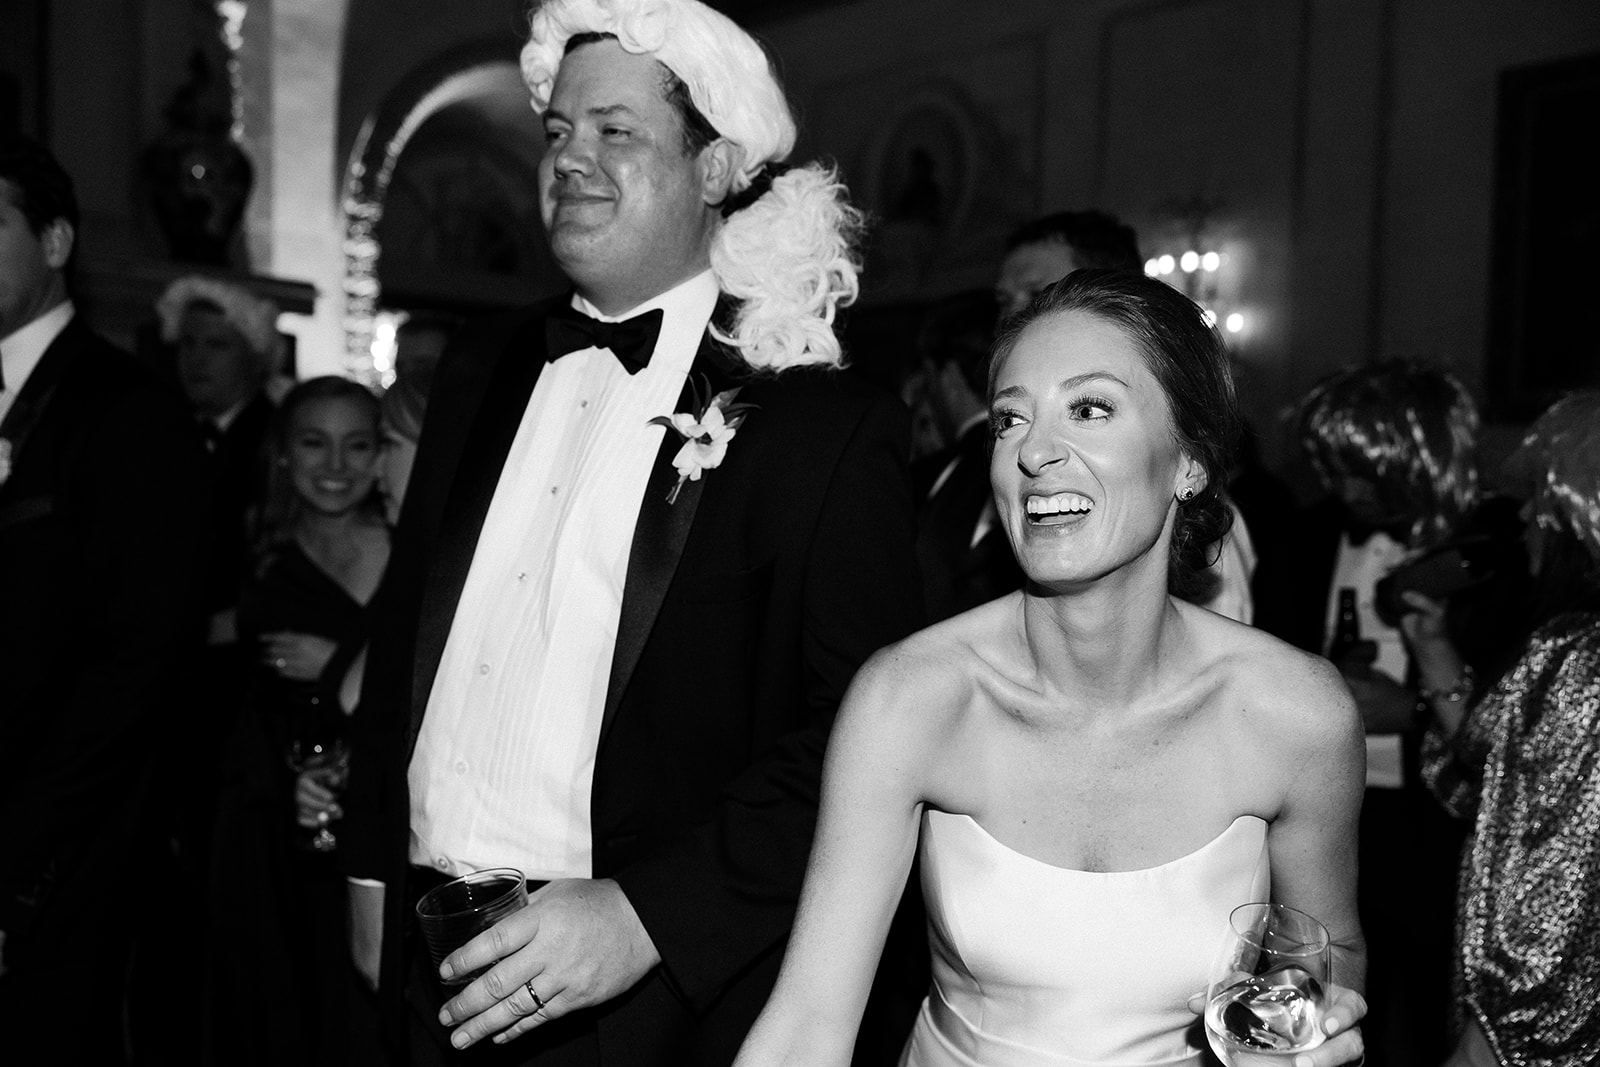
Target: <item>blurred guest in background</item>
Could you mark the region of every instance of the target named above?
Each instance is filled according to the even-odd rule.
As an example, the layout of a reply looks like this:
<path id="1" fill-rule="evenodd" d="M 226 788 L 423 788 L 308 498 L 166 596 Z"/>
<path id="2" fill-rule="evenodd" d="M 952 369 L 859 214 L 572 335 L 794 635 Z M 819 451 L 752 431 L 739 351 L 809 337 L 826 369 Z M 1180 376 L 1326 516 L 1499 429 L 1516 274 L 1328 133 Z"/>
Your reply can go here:
<path id="1" fill-rule="evenodd" d="M 416 453 L 427 396 L 414 377 L 400 377 L 384 392 L 380 402 L 382 449 L 379 462 L 378 488 L 382 496 L 386 519 L 391 527 L 397 522 Z M 301 826 L 314 830 L 343 815 L 339 799 L 342 789 L 323 774 L 308 770 L 298 776 L 295 795 L 297 816 Z M 352 660 L 339 685 L 339 703 L 346 712 L 353 712 L 358 702 L 365 669 L 366 650 L 363 646 Z"/>
<path id="2" fill-rule="evenodd" d="M 1024 309 L 1039 291 L 1077 269 L 1091 267 L 1144 272 L 1135 230 L 1108 213 L 1092 210 L 1053 213 L 1025 224 L 1009 234 L 994 291 L 1001 324 Z"/>
<path id="3" fill-rule="evenodd" d="M 192 274 L 172 282 L 156 303 L 163 341 L 175 346 L 178 379 L 206 443 L 212 470 L 213 537 L 219 549 L 207 578 L 208 605 L 213 613 L 211 645 L 226 645 L 235 639 L 233 612 L 249 555 L 245 526 L 247 509 L 260 498 L 265 479 L 261 454 L 273 407 L 265 387 L 281 355 L 282 340 L 276 329 L 277 309 L 273 304 L 231 283 Z"/>
<path id="4" fill-rule="evenodd" d="M 156 893 L 146 862 L 144 827 L 159 742 L 200 638 L 198 566 L 206 550 L 201 445 L 181 402 L 127 355 L 95 336 L 76 313 L 64 280 L 78 233 L 78 210 L 71 180 L 45 148 L 23 137 L 0 139 L 0 709 L 0 1061 L 11 1063 L 114 1064 L 124 1060 L 122 999 L 129 945 L 146 892 Z"/>
<path id="5" fill-rule="evenodd" d="M 236 609 L 251 555 L 247 526 L 247 513 L 261 501 L 265 483 L 263 449 L 274 407 L 265 387 L 281 357 L 283 342 L 276 328 L 277 306 L 234 284 L 197 274 L 172 281 L 155 304 L 163 341 L 174 346 L 178 381 L 206 444 L 210 539 L 214 549 L 204 577 L 205 602 L 209 617 L 207 651 L 200 670 L 190 684 L 182 731 L 186 763 L 195 769 L 176 801 L 174 836 L 183 876 L 203 880 L 215 811 L 216 770 L 221 744 L 231 729 L 242 700 L 247 663 L 238 643 Z"/>
<path id="6" fill-rule="evenodd" d="M 1435 1064 L 1445 1056 L 1451 914 L 1461 830 L 1428 795 L 1419 777 L 1420 690 L 1401 632 L 1395 594 L 1380 594 L 1380 582 L 1405 564 L 1422 563 L 1433 551 L 1471 554 L 1473 568 L 1455 567 L 1450 584 L 1430 586 L 1449 603 L 1445 621 L 1457 647 L 1482 676 L 1496 677 L 1515 647 L 1526 576 L 1513 503 L 1482 495 L 1475 456 L 1478 414 L 1464 387 L 1444 370 L 1394 360 L 1338 372 L 1318 384 L 1300 403 L 1298 435 L 1329 496 L 1305 517 L 1297 583 L 1287 590 L 1295 644 L 1333 658 L 1354 693 L 1368 733 L 1368 776 L 1361 831 L 1361 901 L 1369 945 L 1369 1064 Z M 1415 580 L 1431 571 L 1407 571 Z"/>
<path id="7" fill-rule="evenodd" d="M 338 694 L 349 665 L 367 641 L 369 604 L 386 566 L 390 541 L 377 486 L 381 448 L 378 399 L 353 380 L 329 376 L 304 381 L 285 397 L 269 439 L 270 470 L 253 570 L 244 587 L 239 610 L 242 641 L 257 659 L 248 703 L 228 747 L 215 848 L 211 1059 L 218 1063 L 343 1062 L 342 1010 L 353 976 L 345 949 L 344 882 L 329 853 L 338 846 L 334 804 L 304 827 L 297 825 L 297 776 L 332 795 L 343 785 L 345 713 Z"/>
<path id="8" fill-rule="evenodd" d="M 392 526 L 398 521 L 421 431 L 427 395 L 422 383 L 426 375 L 411 367 L 383 393 L 380 403 L 382 444 L 378 481 L 388 523 Z M 320 834 L 325 828 L 334 827 L 328 832 L 348 835 L 349 831 L 334 825 L 343 817 L 344 776 L 316 766 L 299 772 L 295 782 L 294 799 L 297 823 L 307 833 Z M 385 1056 L 370 991 L 361 985 L 351 989 L 344 1008 L 351 1062 L 377 1065 Z M 352 714 L 357 706 L 365 673 L 367 650 L 364 643 L 350 662 L 339 683 L 338 698 L 342 711 Z M 384 585 L 369 600 L 368 616 L 383 612 Z"/>
<path id="9" fill-rule="evenodd" d="M 1410 592 L 1403 627 L 1419 667 L 1419 679 L 1431 718 L 1424 745 L 1424 775 L 1449 810 L 1476 823 L 1461 869 L 1457 942 L 1457 994 L 1464 1028 L 1447 1067 L 1580 1067 L 1600 1056 L 1600 796 L 1600 393 L 1584 393 L 1562 399 L 1536 421 L 1507 463 L 1508 488 L 1525 496 L 1526 539 L 1536 580 L 1535 626 L 1512 667 L 1474 704 L 1475 670 L 1451 637 L 1443 602 Z"/>
<path id="10" fill-rule="evenodd" d="M 433 311 L 417 311 L 409 314 L 397 330 L 394 368 L 397 379 L 411 379 L 420 383 L 425 393 L 431 381 L 439 360 L 450 338 L 459 325 L 458 318 L 445 312 Z"/>
<path id="11" fill-rule="evenodd" d="M 384 394 L 381 401 L 383 443 L 380 482 L 390 523 L 398 521 L 399 511 L 405 495 L 420 438 L 427 399 L 426 387 L 417 376 L 400 376 Z"/>
<path id="12" fill-rule="evenodd" d="M 954 444 L 918 461 L 912 469 L 918 510 L 917 557 L 930 619 L 944 619 L 1019 588 L 1023 578 L 1007 538 L 997 523 L 988 473 L 991 435 L 985 396 L 989 352 L 996 324 L 995 301 L 985 292 L 951 298 L 932 311 L 921 330 L 922 375 L 929 407 L 944 439 Z"/>
<path id="13" fill-rule="evenodd" d="M 1249 585 L 1251 597 L 1251 624 L 1293 643 L 1294 612 L 1283 591 L 1294 586 L 1302 564 L 1297 550 L 1302 506 L 1290 484 L 1266 466 L 1261 457 L 1259 437 L 1247 418 L 1241 436 L 1237 459 L 1228 487 L 1229 498 L 1248 527 L 1249 542 L 1255 558 Z"/>

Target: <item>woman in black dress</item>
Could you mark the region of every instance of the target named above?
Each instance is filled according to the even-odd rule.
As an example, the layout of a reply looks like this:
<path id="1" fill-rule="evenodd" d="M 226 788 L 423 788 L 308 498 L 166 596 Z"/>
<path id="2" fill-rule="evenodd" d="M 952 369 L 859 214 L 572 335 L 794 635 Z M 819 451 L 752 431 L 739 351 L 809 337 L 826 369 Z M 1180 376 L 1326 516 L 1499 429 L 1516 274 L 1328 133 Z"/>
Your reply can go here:
<path id="1" fill-rule="evenodd" d="M 214 1060 L 228 1063 L 343 1062 L 342 1013 L 352 977 L 343 951 L 343 881 L 330 854 L 337 846 L 336 823 L 308 830 L 296 825 L 295 777 L 309 775 L 336 785 L 343 772 L 342 736 L 345 714 L 338 700 L 339 683 L 368 636 L 368 605 L 387 563 L 390 537 L 377 487 L 380 440 L 377 398 L 347 378 L 321 377 L 299 384 L 281 404 L 271 437 L 268 489 L 258 519 L 257 553 L 239 603 L 241 639 L 257 650 L 257 669 L 247 708 L 226 758 L 224 796 L 219 814 L 213 900 L 216 977 L 209 1046 Z"/>

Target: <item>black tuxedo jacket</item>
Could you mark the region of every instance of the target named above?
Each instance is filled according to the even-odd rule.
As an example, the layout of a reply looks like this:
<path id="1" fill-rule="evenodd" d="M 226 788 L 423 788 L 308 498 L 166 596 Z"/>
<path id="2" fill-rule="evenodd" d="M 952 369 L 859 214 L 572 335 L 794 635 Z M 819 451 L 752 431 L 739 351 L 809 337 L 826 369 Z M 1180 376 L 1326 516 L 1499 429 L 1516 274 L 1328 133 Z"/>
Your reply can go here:
<path id="1" fill-rule="evenodd" d="M 921 462 L 923 474 L 919 479 L 916 552 L 930 619 L 943 620 L 1022 587 L 1024 578 L 1005 532 L 998 522 L 974 545 L 971 540 L 979 519 L 992 496 L 990 476 L 990 428 L 986 423 L 970 427 L 952 446 Z M 953 461 L 955 465 L 949 476 L 933 491 L 935 481 Z"/>
<path id="2" fill-rule="evenodd" d="M 136 786 L 151 764 L 149 748 L 201 638 L 198 590 L 206 539 L 201 440 L 179 399 L 130 357 L 98 338 L 76 316 L 45 352 L 0 427 L 12 450 L 12 470 L 0 490 L 0 930 L 6 930 L 6 966 L 21 971 L 33 951 L 52 956 L 72 932 L 107 911 L 106 889 L 131 873 L 124 862 Z"/>
<path id="3" fill-rule="evenodd" d="M 755 404 L 719 465 L 668 503 L 680 439 L 669 431 L 655 459 L 633 538 L 592 790 L 594 875 L 619 881 L 664 961 L 640 986 L 594 1012 L 603 1063 L 677 1065 L 729 1062 L 770 989 L 789 930 L 814 827 L 823 750 L 834 713 L 856 669 L 870 653 L 912 631 L 921 620 L 907 463 L 909 423 L 900 403 L 844 374 L 815 368 L 757 377 L 707 337 L 690 373 L 717 391 L 741 384 L 738 401 Z M 348 869 L 388 883 L 383 995 L 393 1008 L 401 976 L 397 945 L 407 929 L 408 763 L 485 513 L 545 356 L 544 321 L 553 301 L 462 335 L 442 363 L 433 390 L 370 653 L 347 804 Z M 535 1053 L 539 1033 L 517 1039 Z M 689 409 L 688 383 L 676 410 Z"/>

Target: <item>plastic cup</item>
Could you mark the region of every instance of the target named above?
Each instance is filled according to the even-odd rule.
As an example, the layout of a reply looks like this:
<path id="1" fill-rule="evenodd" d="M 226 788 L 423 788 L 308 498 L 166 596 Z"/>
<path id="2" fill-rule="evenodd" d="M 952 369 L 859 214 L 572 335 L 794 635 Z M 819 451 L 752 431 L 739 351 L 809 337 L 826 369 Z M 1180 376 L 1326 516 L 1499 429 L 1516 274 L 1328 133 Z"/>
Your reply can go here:
<path id="1" fill-rule="evenodd" d="M 475 872 L 436 887 L 423 895 L 416 905 L 416 913 L 437 975 L 439 966 L 448 955 L 503 918 L 527 905 L 526 881 L 522 872 L 511 868 L 497 868 Z M 440 981 L 447 989 L 469 984 L 493 964 Z"/>

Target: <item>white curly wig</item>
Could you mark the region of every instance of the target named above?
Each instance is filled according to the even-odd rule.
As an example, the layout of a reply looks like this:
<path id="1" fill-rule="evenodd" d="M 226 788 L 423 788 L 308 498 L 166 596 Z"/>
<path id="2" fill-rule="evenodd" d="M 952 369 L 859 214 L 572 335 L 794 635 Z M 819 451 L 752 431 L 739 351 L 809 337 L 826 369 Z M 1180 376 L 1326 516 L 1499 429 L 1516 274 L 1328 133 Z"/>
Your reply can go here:
<path id="1" fill-rule="evenodd" d="M 174 280 L 159 297 L 155 305 L 159 320 L 162 340 L 170 344 L 178 341 L 184 312 L 195 302 L 211 303 L 220 309 L 225 321 L 240 333 L 267 373 L 277 372 L 284 354 L 284 341 L 277 328 L 279 309 L 272 301 L 257 296 L 242 287 L 201 275 L 188 275 Z"/>
<path id="2" fill-rule="evenodd" d="M 833 170 L 816 163 L 791 169 L 782 165 L 794 147 L 797 131 L 784 94 L 762 46 L 727 17 L 695 0 L 544 0 L 532 14 L 530 40 L 521 53 L 521 67 L 536 110 L 546 109 L 569 38 L 582 33 L 609 33 L 629 53 L 651 55 L 683 82 L 693 103 L 719 135 L 744 150 L 743 166 L 733 181 L 725 220 L 713 242 L 710 261 L 722 291 L 740 301 L 731 328 L 715 335 L 736 348 L 751 367 L 773 371 L 809 364 L 840 365 L 844 357 L 832 328 L 836 310 L 854 301 L 859 290 L 855 244 L 863 223 L 860 213 L 848 203 L 847 191 Z"/>

